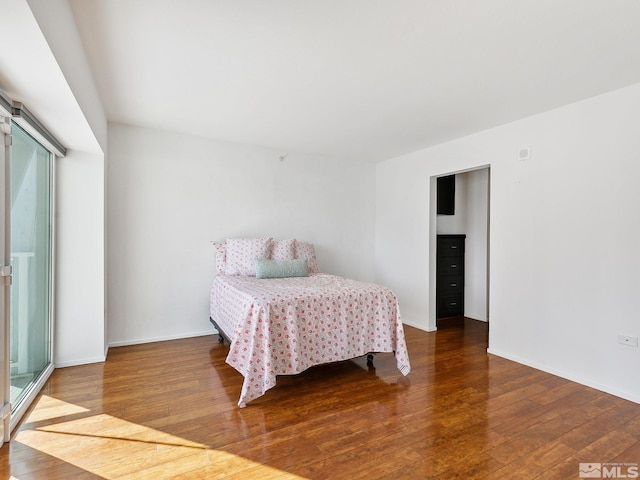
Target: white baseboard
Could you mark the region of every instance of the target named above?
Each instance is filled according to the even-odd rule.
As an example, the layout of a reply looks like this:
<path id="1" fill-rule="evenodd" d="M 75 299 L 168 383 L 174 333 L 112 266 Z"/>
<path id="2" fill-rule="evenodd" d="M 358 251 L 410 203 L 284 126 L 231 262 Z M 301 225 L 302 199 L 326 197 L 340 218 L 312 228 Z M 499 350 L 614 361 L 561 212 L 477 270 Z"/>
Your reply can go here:
<path id="1" fill-rule="evenodd" d="M 204 332 L 196 332 L 185 334 L 181 334 L 169 336 L 156 337 L 131 340 L 118 341 L 109 343 L 109 348 L 116 347 L 134 345 L 157 342 L 181 339 L 186 338 L 198 337 L 202 336 L 213 335 L 217 332 L 212 328 Z"/>
<path id="2" fill-rule="evenodd" d="M 106 353 L 104 357 L 95 357 L 86 359 L 82 359 L 66 361 L 62 362 L 56 361 L 55 364 L 55 368 L 61 368 L 75 366 L 104 362 L 106 358 Z"/>
<path id="3" fill-rule="evenodd" d="M 488 348 L 487 352 L 494 355 L 537 369 L 557 376 L 595 389 L 636 403 L 640 404 L 640 396 L 629 392 L 622 391 L 618 389 L 582 378 L 557 369 L 551 368 L 545 365 L 541 365 L 527 360 L 517 356 L 498 351 L 494 349 Z"/>
<path id="4" fill-rule="evenodd" d="M 217 334 L 218 333 L 213 329 L 205 332 L 197 332 L 189 334 L 185 334 L 133 340 L 128 341 L 114 342 L 110 343 L 105 349 L 104 357 L 97 357 L 65 361 L 62 362 L 58 361 L 55 362 L 55 368 L 60 368 L 104 362 L 106 359 L 109 348 L 114 347 L 149 343 L 195 337 L 211 335 Z"/>
<path id="5" fill-rule="evenodd" d="M 402 320 L 403 325 L 406 325 L 428 332 L 436 331 L 436 329 L 432 330 L 429 330 L 428 327 L 423 324 L 418 324 L 414 322 L 408 321 L 404 318 Z"/>

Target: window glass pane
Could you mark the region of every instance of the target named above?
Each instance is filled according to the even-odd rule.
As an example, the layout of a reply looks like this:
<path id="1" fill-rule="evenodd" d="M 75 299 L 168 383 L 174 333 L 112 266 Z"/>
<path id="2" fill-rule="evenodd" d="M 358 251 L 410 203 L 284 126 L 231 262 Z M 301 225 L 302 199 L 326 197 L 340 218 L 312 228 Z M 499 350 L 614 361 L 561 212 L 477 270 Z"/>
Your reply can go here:
<path id="1" fill-rule="evenodd" d="M 11 289 L 11 342 L 10 346 L 11 364 L 11 403 L 13 409 L 49 364 L 51 359 L 50 340 L 51 217 L 51 154 L 17 125 L 12 125 L 11 167 L 11 261 L 13 269 L 13 277 Z"/>

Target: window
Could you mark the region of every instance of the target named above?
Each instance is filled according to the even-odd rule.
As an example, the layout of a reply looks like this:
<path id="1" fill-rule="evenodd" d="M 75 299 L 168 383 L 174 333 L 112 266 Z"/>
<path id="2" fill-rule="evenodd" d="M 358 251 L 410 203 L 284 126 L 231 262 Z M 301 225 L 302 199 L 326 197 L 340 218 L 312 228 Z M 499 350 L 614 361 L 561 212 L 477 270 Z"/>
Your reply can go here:
<path id="1" fill-rule="evenodd" d="M 53 187 L 55 156 L 65 156 L 66 150 L 22 104 L 10 101 L 0 90 L 0 183 L 2 190 L 0 197 L 0 223 L 2 230 L 0 237 L 0 331 L 0 397 L 2 397 L 0 443 L 8 441 L 10 433 L 53 370 L 52 332 L 53 264 Z"/>
<path id="2" fill-rule="evenodd" d="M 10 321 L 10 382 L 12 413 L 16 409 L 51 364 L 51 333 L 52 211 L 52 173 L 53 155 L 15 122 L 12 126 L 12 140 L 10 160 L 10 229 L 11 261 L 12 273 Z"/>

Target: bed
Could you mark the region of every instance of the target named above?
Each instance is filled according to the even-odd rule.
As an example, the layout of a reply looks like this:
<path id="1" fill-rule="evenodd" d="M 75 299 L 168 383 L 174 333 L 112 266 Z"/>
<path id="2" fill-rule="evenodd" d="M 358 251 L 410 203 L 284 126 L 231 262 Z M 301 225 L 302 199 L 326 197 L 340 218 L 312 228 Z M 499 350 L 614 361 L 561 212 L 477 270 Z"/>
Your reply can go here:
<path id="1" fill-rule="evenodd" d="M 246 271 L 237 274 L 234 268 L 220 268 L 214 279 L 210 296 L 210 320 L 223 339 L 229 340 L 230 347 L 226 362 L 243 375 L 244 379 L 238 405 L 241 409 L 276 385 L 276 376 L 297 374 L 315 365 L 346 360 L 376 353 L 394 352 L 397 369 L 405 376 L 410 372 L 410 366 L 399 308 L 395 294 L 387 287 L 318 272 L 314 253 L 303 260 L 307 275 L 265 277 L 247 267 Z M 279 261 L 273 244 L 267 252 L 261 251 L 260 255 L 275 257 L 278 266 L 290 260 Z M 301 249 L 297 249 L 290 256 L 299 257 Z M 257 253 L 252 251 L 248 255 L 253 258 Z"/>

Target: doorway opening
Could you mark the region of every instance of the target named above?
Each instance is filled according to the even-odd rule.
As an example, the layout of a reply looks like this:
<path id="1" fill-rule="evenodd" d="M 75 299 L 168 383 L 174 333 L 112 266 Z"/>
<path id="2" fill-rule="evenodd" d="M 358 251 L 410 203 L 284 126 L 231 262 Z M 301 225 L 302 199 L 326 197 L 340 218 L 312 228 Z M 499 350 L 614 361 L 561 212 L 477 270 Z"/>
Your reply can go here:
<path id="1" fill-rule="evenodd" d="M 432 191 L 430 210 L 431 220 L 430 227 L 430 298 L 432 302 L 429 321 L 430 331 L 450 326 L 459 327 L 472 322 L 489 322 L 489 287 L 490 195 L 490 166 L 486 165 L 479 168 L 455 172 L 447 172 L 431 178 Z M 438 209 L 438 200 L 449 196 L 453 198 L 447 199 L 447 209 Z M 455 178 L 454 198 L 451 194 L 451 177 Z M 444 186 L 449 193 L 438 191 L 439 185 Z M 446 177 L 448 181 L 442 182 L 437 179 Z"/>

